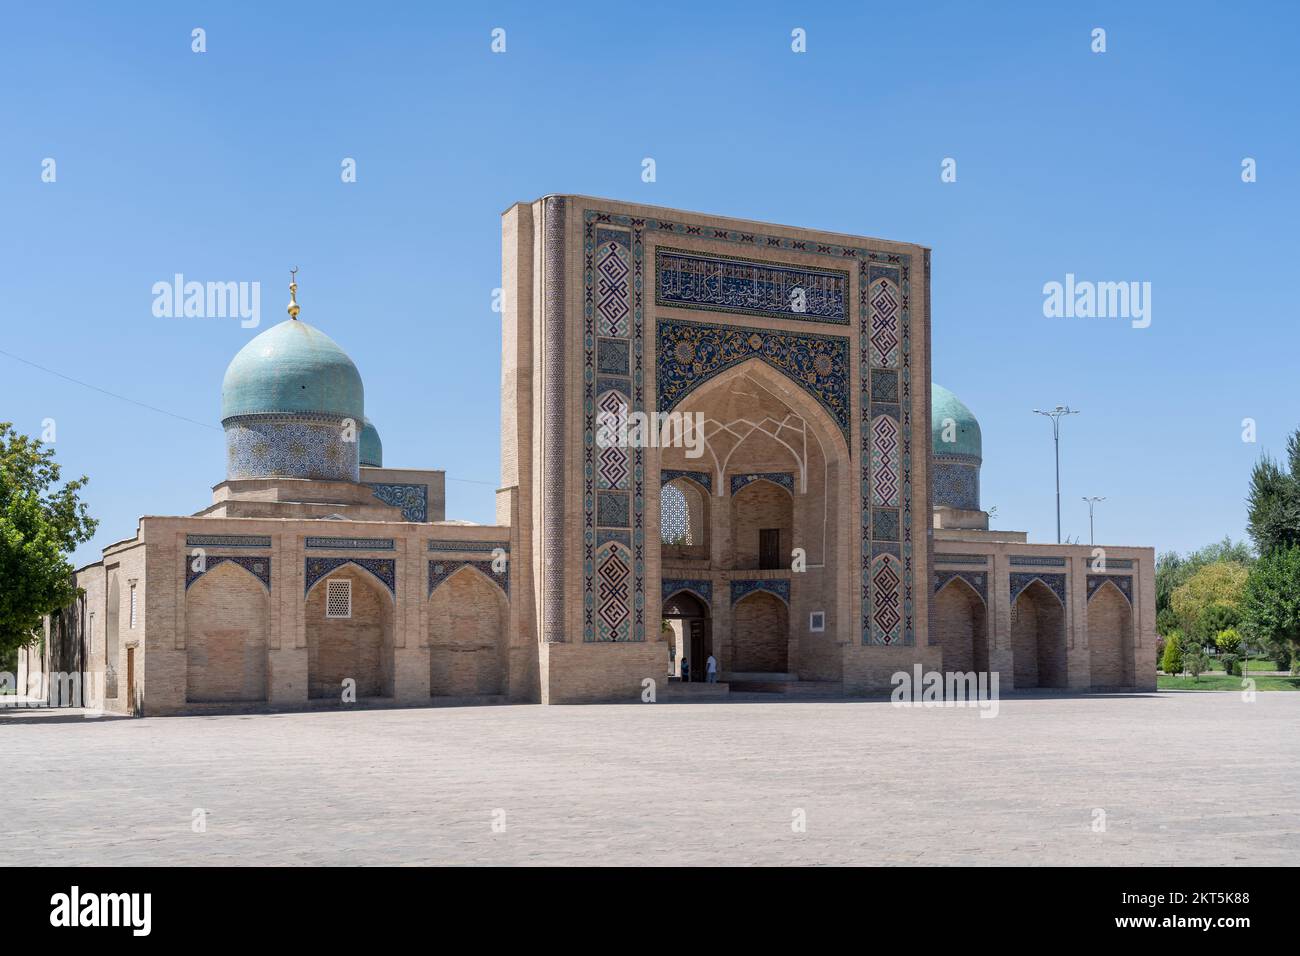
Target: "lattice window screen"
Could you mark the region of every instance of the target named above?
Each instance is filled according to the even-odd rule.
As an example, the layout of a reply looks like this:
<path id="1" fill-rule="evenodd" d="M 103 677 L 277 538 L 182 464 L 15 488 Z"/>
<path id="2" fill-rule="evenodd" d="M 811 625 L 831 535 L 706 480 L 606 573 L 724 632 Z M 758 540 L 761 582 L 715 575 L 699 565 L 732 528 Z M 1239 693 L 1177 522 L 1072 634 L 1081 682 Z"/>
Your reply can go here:
<path id="1" fill-rule="evenodd" d="M 346 579 L 327 580 L 326 609 L 326 619 L 346 619 L 351 617 L 351 581 Z"/>
<path id="2" fill-rule="evenodd" d="M 661 536 L 664 543 L 672 545 L 694 545 L 688 502 L 682 490 L 672 482 L 663 486 L 661 494 Z"/>

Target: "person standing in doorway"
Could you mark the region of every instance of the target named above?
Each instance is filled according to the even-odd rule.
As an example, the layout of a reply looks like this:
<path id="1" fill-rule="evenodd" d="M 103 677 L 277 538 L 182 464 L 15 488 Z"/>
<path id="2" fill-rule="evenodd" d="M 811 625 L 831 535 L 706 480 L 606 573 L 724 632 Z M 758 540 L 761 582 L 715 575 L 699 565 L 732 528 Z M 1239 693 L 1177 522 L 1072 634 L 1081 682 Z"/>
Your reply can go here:
<path id="1" fill-rule="evenodd" d="M 681 680 L 684 682 L 690 682 L 690 666 L 688 657 L 683 656 L 681 664 Z"/>
<path id="2" fill-rule="evenodd" d="M 706 679 L 708 683 L 717 683 L 717 660 L 711 652 L 706 661 Z"/>

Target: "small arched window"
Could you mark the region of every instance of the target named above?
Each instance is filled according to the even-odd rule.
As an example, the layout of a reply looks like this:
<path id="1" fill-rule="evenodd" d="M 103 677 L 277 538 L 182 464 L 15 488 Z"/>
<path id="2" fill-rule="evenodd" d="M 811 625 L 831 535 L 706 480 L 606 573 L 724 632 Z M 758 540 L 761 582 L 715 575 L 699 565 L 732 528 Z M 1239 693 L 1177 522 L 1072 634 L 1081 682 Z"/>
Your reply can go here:
<path id="1" fill-rule="evenodd" d="M 677 483 L 670 483 L 663 486 L 661 497 L 661 536 L 664 544 L 680 546 L 689 546 L 696 543 L 693 539 L 690 508 L 687 497 Z"/>

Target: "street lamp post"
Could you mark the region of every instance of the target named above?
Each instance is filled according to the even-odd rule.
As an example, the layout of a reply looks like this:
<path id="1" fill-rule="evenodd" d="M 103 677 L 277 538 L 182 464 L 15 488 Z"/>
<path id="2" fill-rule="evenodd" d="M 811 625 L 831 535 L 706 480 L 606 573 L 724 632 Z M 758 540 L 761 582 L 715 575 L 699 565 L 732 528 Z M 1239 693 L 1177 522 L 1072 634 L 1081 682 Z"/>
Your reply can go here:
<path id="1" fill-rule="evenodd" d="M 1032 409 L 1034 413 L 1050 418 L 1052 422 L 1055 448 L 1056 468 L 1056 506 L 1057 528 L 1057 543 L 1061 543 L 1060 496 L 1060 485 L 1059 450 L 1060 420 L 1064 415 L 1079 414 L 1078 410 L 1071 409 L 1067 406 L 1058 404 L 1053 410 L 1047 411 Z"/>
<path id="2" fill-rule="evenodd" d="M 1106 496 L 1086 496 L 1081 499 L 1088 503 L 1089 507 L 1090 527 L 1090 545 L 1095 544 L 1094 535 L 1094 509 L 1095 503 L 1106 500 Z"/>

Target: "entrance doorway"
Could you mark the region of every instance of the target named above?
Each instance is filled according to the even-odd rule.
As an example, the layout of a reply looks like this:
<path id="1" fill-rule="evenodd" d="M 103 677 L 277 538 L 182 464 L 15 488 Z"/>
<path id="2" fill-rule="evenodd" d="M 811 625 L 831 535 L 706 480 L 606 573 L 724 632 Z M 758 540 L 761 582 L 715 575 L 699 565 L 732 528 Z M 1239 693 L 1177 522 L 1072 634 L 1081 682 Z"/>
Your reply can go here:
<path id="1" fill-rule="evenodd" d="M 135 673 L 135 646 L 127 646 L 127 652 L 126 671 L 127 713 L 132 715 L 136 714 Z"/>
<path id="2" fill-rule="evenodd" d="M 681 590 L 664 601 L 662 613 L 673 635 L 670 655 L 672 666 L 671 677 L 690 682 L 703 682 L 707 680 L 707 659 L 713 653 L 712 636 L 707 605 L 692 593 Z"/>

